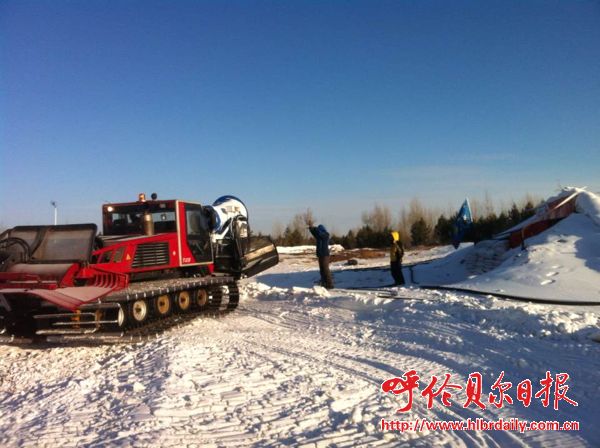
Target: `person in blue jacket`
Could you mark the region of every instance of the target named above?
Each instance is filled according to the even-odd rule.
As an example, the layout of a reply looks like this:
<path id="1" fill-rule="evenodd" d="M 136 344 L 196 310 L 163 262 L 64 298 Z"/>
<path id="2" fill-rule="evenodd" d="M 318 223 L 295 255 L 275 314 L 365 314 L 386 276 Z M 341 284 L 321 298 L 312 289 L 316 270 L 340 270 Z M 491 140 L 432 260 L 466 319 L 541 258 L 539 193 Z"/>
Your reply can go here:
<path id="1" fill-rule="evenodd" d="M 329 248 L 329 238 L 331 237 L 323 225 L 318 225 L 317 227 L 309 226 L 309 230 L 316 240 L 316 254 L 318 258 L 321 278 L 321 285 L 328 289 L 332 289 L 334 286 L 332 277 L 329 266 L 329 259 L 330 255 Z"/>

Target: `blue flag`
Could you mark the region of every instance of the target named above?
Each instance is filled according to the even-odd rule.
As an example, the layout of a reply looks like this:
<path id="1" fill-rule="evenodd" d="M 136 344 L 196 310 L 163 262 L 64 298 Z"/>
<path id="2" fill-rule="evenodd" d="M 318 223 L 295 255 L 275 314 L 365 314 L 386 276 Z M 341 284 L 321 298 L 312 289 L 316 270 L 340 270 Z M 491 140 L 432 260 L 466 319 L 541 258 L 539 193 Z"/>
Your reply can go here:
<path id="1" fill-rule="evenodd" d="M 472 215 L 468 199 L 466 198 L 461 207 L 454 223 L 453 230 L 453 247 L 458 248 L 463 237 L 467 230 L 471 227 L 473 222 Z"/>

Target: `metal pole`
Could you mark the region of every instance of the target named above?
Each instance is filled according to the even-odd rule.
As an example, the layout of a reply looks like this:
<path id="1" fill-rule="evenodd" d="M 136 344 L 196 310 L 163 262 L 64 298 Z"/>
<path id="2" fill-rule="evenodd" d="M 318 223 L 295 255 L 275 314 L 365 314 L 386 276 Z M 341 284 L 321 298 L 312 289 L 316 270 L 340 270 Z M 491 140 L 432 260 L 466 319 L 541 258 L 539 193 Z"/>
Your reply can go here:
<path id="1" fill-rule="evenodd" d="M 54 225 L 57 225 L 57 205 L 56 201 L 51 201 L 51 205 L 54 207 Z"/>

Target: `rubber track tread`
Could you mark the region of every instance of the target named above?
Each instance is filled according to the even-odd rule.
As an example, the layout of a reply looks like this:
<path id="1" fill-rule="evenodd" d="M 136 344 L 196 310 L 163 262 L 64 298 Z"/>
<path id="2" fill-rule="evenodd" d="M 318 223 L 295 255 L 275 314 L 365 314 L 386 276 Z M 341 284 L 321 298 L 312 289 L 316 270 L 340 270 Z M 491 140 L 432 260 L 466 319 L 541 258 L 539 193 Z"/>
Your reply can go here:
<path id="1" fill-rule="evenodd" d="M 155 337 L 166 330 L 188 322 L 200 316 L 219 316 L 229 313 L 237 308 L 239 301 L 239 289 L 237 283 L 234 281 L 224 285 L 214 285 L 198 289 L 206 289 L 209 296 L 208 306 L 201 310 L 192 307 L 190 311 L 183 313 L 174 313 L 167 317 L 161 318 L 154 316 L 149 317 L 145 323 L 139 324 L 128 321 L 125 328 L 119 328 L 115 325 L 106 325 L 95 333 L 83 335 L 49 335 L 46 339 L 50 341 L 55 340 L 91 342 L 123 342 L 148 339 Z M 126 312 L 131 303 L 124 300 L 120 302 Z M 154 296 L 147 296 L 146 300 L 150 303 Z"/>

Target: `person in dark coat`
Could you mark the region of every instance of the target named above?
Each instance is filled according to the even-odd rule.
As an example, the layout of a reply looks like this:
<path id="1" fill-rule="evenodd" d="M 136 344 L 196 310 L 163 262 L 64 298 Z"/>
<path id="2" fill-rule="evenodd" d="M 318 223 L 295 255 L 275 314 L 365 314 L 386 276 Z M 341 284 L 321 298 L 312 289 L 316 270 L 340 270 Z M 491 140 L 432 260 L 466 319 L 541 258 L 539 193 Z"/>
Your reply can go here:
<path id="1" fill-rule="evenodd" d="M 329 266 L 329 259 L 330 255 L 329 248 L 329 234 L 323 225 L 316 226 L 318 227 L 309 226 L 309 230 L 316 240 L 316 252 L 319 262 L 319 267 L 321 278 L 321 285 L 328 289 L 332 289 L 334 286 L 332 277 Z"/>
<path id="2" fill-rule="evenodd" d="M 391 273 L 394 279 L 395 285 L 404 285 L 405 283 L 404 277 L 402 271 L 402 260 L 404 253 L 404 249 L 398 232 L 392 230 L 391 235 L 390 260 L 390 265 Z"/>

